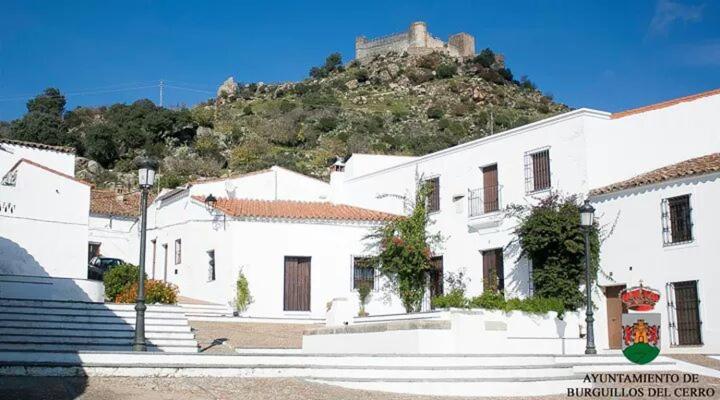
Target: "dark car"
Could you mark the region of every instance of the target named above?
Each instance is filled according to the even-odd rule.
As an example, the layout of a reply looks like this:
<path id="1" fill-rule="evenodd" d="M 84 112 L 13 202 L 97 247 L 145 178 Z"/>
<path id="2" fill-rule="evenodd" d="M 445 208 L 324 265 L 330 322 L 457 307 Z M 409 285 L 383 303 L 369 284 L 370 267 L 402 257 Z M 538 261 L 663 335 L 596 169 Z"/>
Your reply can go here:
<path id="1" fill-rule="evenodd" d="M 89 261 L 88 268 L 88 279 L 95 280 L 103 280 L 103 275 L 111 268 L 124 263 L 122 259 L 106 257 L 94 257 Z"/>

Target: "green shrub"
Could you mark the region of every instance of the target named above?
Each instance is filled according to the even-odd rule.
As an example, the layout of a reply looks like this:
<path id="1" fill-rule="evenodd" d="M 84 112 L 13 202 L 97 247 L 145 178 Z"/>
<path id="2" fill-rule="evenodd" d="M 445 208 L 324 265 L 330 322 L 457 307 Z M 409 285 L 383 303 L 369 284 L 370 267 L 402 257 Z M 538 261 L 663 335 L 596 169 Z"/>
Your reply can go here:
<path id="1" fill-rule="evenodd" d="M 443 117 L 444 113 L 444 111 L 438 106 L 433 105 L 428 108 L 426 112 L 428 118 L 433 119 L 439 119 Z"/>
<path id="2" fill-rule="evenodd" d="M 468 308 L 469 303 L 468 299 L 464 297 L 464 291 L 457 289 L 455 289 L 444 295 L 435 297 L 431 300 L 433 308 Z"/>
<path id="3" fill-rule="evenodd" d="M 325 116 L 327 117 L 322 117 L 318 119 L 317 123 L 317 127 L 320 131 L 325 132 L 329 132 L 333 130 L 337 127 L 338 123 L 338 119 L 334 116 Z"/>
<path id="4" fill-rule="evenodd" d="M 365 306 L 367 302 L 372 289 L 372 286 L 367 282 L 362 282 L 358 288 L 358 294 L 360 305 L 359 316 L 363 317 L 368 315 L 365 310 Z"/>
<path id="5" fill-rule="evenodd" d="M 502 68 L 497 71 L 506 81 L 511 82 L 513 81 L 513 76 L 512 71 L 508 68 Z"/>
<path id="6" fill-rule="evenodd" d="M 445 79 L 450 78 L 456 74 L 457 72 L 457 66 L 454 64 L 442 64 L 437 67 L 435 71 L 436 73 L 436 77 L 439 79 Z"/>
<path id="7" fill-rule="evenodd" d="M 131 264 L 121 264 L 112 268 L 104 274 L 103 280 L 105 288 L 105 295 L 107 299 L 114 300 L 119 294 L 138 281 L 139 267 Z"/>
<path id="8" fill-rule="evenodd" d="M 354 76 L 357 81 L 361 83 L 365 82 L 369 80 L 369 74 L 367 70 L 363 68 L 361 68 L 356 71 L 355 70 Z"/>
<path id="9" fill-rule="evenodd" d="M 495 61 L 495 54 L 491 49 L 487 48 L 480 52 L 472 61 L 483 66 L 484 67 L 489 68 Z"/>
<path id="10" fill-rule="evenodd" d="M 244 273 L 240 269 L 236 283 L 236 291 L 235 306 L 238 311 L 241 312 L 245 311 L 249 305 L 253 302 L 249 287 L 249 283 Z"/>
<path id="11" fill-rule="evenodd" d="M 495 310 L 503 310 L 505 307 L 505 301 L 504 294 L 500 292 L 490 291 L 486 291 L 479 296 L 472 298 L 469 302 L 470 308 L 479 308 Z"/>

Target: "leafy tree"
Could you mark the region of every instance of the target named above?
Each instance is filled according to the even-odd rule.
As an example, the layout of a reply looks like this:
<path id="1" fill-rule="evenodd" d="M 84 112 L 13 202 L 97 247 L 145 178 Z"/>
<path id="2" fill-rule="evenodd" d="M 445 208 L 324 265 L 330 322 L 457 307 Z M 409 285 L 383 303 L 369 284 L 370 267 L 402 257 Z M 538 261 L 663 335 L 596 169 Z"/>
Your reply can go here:
<path id="1" fill-rule="evenodd" d="M 580 217 L 578 200 L 575 196 L 563 197 L 554 193 L 533 206 L 510 206 L 511 214 L 519 217 L 519 223 L 515 231 L 522 249 L 521 256 L 530 260 L 532 264 L 532 276 L 536 296 L 544 298 L 555 298 L 561 300 L 566 310 L 575 310 L 583 305 L 585 297 L 580 286 L 585 284 L 584 237 L 582 229 L 579 225 Z M 597 224 L 590 229 L 590 255 L 591 277 L 596 276 L 599 264 L 599 254 L 600 248 L 599 229 Z"/>
<path id="2" fill-rule="evenodd" d="M 473 60 L 474 62 L 483 66 L 484 67 L 489 68 L 495 61 L 495 55 L 493 51 L 489 48 L 484 48 Z"/>
<path id="3" fill-rule="evenodd" d="M 13 139 L 36 142 L 52 145 L 76 146 L 79 142 L 71 135 L 69 135 L 63 120 L 64 109 L 66 102 L 65 98 L 58 89 L 52 88 L 48 88 L 43 91 L 43 93 L 28 101 L 26 106 L 28 111 L 22 118 L 12 122 L 10 130 L 10 135 Z"/>
<path id="4" fill-rule="evenodd" d="M 420 311 L 421 304 L 426 288 L 428 273 L 432 267 L 431 262 L 432 247 L 437 246 L 442 240 L 440 233 L 432 235 L 428 234 L 428 227 L 430 223 L 427 210 L 427 199 L 429 187 L 419 179 L 414 200 L 407 205 L 413 207 L 410 215 L 387 222 L 367 237 L 374 240 L 374 246 L 380 251 L 374 262 L 378 266 L 380 273 L 386 277 L 390 289 L 399 296 L 407 312 L 413 312 Z"/>
<path id="5" fill-rule="evenodd" d="M 118 158 L 118 149 L 114 139 L 117 133 L 113 126 L 105 123 L 91 125 L 86 131 L 85 138 L 85 144 L 86 154 L 91 158 L 107 168 L 112 166 Z"/>
<path id="6" fill-rule="evenodd" d="M 506 81 L 511 82 L 513 81 L 513 76 L 512 71 L 508 68 L 502 68 L 497 71 Z"/>
<path id="7" fill-rule="evenodd" d="M 456 74 L 457 72 L 457 66 L 454 64 L 445 63 L 438 66 L 436 70 L 436 77 L 439 79 L 445 79 L 450 78 Z"/>
<path id="8" fill-rule="evenodd" d="M 342 58 L 341 54 L 336 52 L 331 54 L 326 58 L 324 66 L 325 70 L 329 72 L 334 72 L 342 69 Z"/>

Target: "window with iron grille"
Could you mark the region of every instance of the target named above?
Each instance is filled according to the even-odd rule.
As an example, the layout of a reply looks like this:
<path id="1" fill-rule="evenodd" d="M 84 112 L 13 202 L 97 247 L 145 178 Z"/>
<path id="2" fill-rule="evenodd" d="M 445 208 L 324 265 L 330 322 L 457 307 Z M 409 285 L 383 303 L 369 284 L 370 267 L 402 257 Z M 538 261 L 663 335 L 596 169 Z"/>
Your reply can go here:
<path id="1" fill-rule="evenodd" d="M 175 263 L 176 265 L 181 263 L 181 258 L 182 254 L 181 248 L 182 246 L 181 239 L 176 239 L 175 242 Z"/>
<path id="2" fill-rule="evenodd" d="M 372 262 L 372 259 L 367 257 L 353 257 L 353 290 L 359 289 L 362 284 L 368 284 L 374 291 L 376 288 L 376 278 L 375 267 Z"/>
<path id="3" fill-rule="evenodd" d="M 529 193 L 545 190 L 551 188 L 551 179 L 550 166 L 549 149 L 545 149 L 540 151 L 530 152 L 525 154 L 525 184 L 526 192 Z"/>
<path id="4" fill-rule="evenodd" d="M 439 177 L 435 177 L 427 180 L 425 182 L 428 186 L 428 191 L 427 204 L 428 212 L 436 212 L 440 210 L 440 182 Z"/>
<path id="5" fill-rule="evenodd" d="M 662 200 L 661 206 L 662 210 L 662 219 L 663 241 L 664 245 L 671 245 L 689 242 L 693 240 L 692 229 L 692 225 L 690 199 L 690 195 L 683 195 Z"/>
<path id="6" fill-rule="evenodd" d="M 209 258 L 208 265 L 208 281 L 213 281 L 216 279 L 215 270 L 215 250 L 208 250 L 207 253 Z"/>
<path id="7" fill-rule="evenodd" d="M 444 294 L 444 277 L 443 256 L 435 256 L 431 258 L 430 263 L 432 267 L 428 272 L 429 278 L 430 299 L 436 296 L 440 296 Z"/>

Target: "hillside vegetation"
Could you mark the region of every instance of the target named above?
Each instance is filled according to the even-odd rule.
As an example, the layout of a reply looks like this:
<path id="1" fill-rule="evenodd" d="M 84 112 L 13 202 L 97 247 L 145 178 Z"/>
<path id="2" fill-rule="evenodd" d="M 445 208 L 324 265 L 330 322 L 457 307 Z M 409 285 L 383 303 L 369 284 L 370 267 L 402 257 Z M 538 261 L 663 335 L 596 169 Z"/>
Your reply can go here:
<path id="1" fill-rule="evenodd" d="M 0 134 L 11 138 L 75 147 L 80 155 L 78 175 L 101 185 L 133 185 L 132 159 L 143 153 L 162 159 L 161 186 L 172 187 L 193 179 L 254 170 L 276 164 L 321 178 L 327 176 L 327 167 L 335 157 L 358 153 L 421 155 L 522 125 L 568 110 L 566 106 L 553 102 L 552 97 L 542 94 L 527 78 L 515 79 L 509 69 L 497 61 L 493 53 L 487 49 L 473 59 L 462 63 L 438 53 L 422 56 L 387 54 L 361 64 L 355 61 L 344 66 L 338 54 L 330 55 L 324 64 L 311 69 L 309 78 L 301 82 L 278 84 L 236 84 L 229 80 L 221 87 L 218 98 L 188 109 L 172 110 L 158 107 L 148 100 L 96 108 L 83 107 L 65 112 L 65 98 L 55 89 L 49 89 L 28 103 L 28 113 L 19 120 L 0 124 Z"/>

